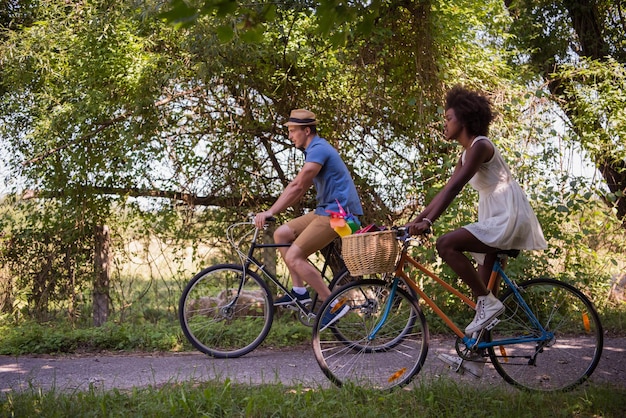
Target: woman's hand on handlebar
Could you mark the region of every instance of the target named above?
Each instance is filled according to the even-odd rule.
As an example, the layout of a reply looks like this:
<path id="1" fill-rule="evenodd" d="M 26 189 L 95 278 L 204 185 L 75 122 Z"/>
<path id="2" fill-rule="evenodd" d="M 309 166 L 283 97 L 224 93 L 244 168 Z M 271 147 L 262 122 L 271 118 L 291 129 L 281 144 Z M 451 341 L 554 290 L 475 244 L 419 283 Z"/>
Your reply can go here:
<path id="1" fill-rule="evenodd" d="M 410 235 L 414 236 L 419 235 L 424 235 L 430 233 L 431 224 L 424 220 L 417 222 L 410 222 L 405 225 L 405 227 Z"/>
<path id="2" fill-rule="evenodd" d="M 260 229 L 264 227 L 266 224 L 268 220 L 273 219 L 273 215 L 271 211 L 263 211 L 265 212 L 260 212 L 255 215 L 254 220 L 255 227 Z"/>

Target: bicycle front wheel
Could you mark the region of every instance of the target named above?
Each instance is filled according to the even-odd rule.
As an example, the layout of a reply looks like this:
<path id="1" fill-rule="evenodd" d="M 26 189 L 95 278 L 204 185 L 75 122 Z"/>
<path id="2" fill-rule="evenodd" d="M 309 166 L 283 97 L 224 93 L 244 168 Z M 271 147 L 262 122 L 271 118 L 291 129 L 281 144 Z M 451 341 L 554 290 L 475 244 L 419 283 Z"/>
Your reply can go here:
<path id="1" fill-rule="evenodd" d="M 204 353 L 217 358 L 232 358 L 242 356 L 252 351 L 262 343 L 271 328 L 274 309 L 270 292 L 265 282 L 255 273 L 246 270 L 245 278 L 242 265 L 219 264 L 203 270 L 191 279 L 184 290 L 179 302 L 179 319 L 184 334 L 194 347 Z"/>
<path id="2" fill-rule="evenodd" d="M 603 344 L 603 332 L 599 317 L 593 305 L 586 296 L 574 287 L 566 283 L 551 279 L 534 279 L 518 285 L 521 295 L 544 329 L 554 336 L 544 341 L 496 345 L 488 350 L 495 369 L 507 382 L 524 389 L 536 391 L 563 391 L 571 389 L 585 381 L 592 373 L 600 360 Z M 516 339 L 522 337 L 541 337 L 541 331 L 531 321 L 510 288 L 501 298 L 506 310 L 499 318 L 500 322 L 490 331 L 487 337 L 494 342 L 507 339 Z"/>
<path id="3" fill-rule="evenodd" d="M 368 341 L 367 345 L 361 347 L 355 342 L 350 340 L 350 336 L 343 336 L 340 328 L 331 328 L 338 341 L 343 341 L 347 344 L 352 344 L 353 351 L 362 349 L 368 351 L 385 350 L 393 347 L 401 342 L 405 334 L 410 333 L 417 319 L 417 316 L 406 316 L 407 321 L 402 329 L 398 326 L 397 338 L 393 338 L 377 339 L 378 345 L 372 341 Z M 355 277 L 350 275 L 349 271 L 346 269 L 335 277 L 329 286 L 332 291 L 340 287 L 357 280 L 370 280 L 387 281 L 392 280 L 393 273 L 371 274 L 364 276 Z M 417 301 L 416 293 L 403 282 L 397 284 Z"/>
<path id="4" fill-rule="evenodd" d="M 350 384 L 379 389 L 388 389 L 408 384 L 421 369 L 427 356 L 429 335 L 426 320 L 416 300 L 400 287 L 391 298 L 392 284 L 381 280 L 364 280 L 351 283 L 335 290 L 322 306 L 313 330 L 313 346 L 316 359 L 325 375 L 334 383 L 339 386 Z M 333 307 L 334 301 L 342 306 L 349 305 L 349 311 L 335 323 L 321 331 L 321 320 Z"/>

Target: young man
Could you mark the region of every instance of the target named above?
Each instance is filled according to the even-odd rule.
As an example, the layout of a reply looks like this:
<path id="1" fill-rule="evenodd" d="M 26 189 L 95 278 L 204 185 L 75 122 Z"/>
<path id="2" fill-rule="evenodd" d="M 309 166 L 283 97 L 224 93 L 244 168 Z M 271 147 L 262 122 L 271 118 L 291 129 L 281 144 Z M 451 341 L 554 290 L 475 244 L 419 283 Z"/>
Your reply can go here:
<path id="1" fill-rule="evenodd" d="M 300 200 L 313 184 L 317 193 L 317 205 L 315 210 L 281 225 L 274 233 L 275 243 L 292 243 L 290 247 L 281 248 L 280 252 L 291 274 L 293 285 L 290 295 L 285 295 L 274 302 L 277 307 L 293 304 L 295 299 L 305 303 L 311 300 L 305 285 L 306 282 L 316 291 L 320 300 L 324 300 L 331 294 L 319 272 L 307 260 L 308 256 L 327 245 L 337 237 L 337 233 L 331 228 L 329 211 L 339 212 L 338 202 L 346 210 L 357 216 L 363 214 L 361 204 L 353 181 L 349 171 L 335 148 L 317 134 L 317 124 L 316 115 L 305 109 L 297 109 L 292 111 L 287 123 L 289 138 L 305 155 L 305 162 L 299 173 L 287 186 L 272 206 L 266 211 L 255 214 L 255 225 L 262 228 L 267 219 L 280 213 Z M 347 313 L 349 307 L 345 306 L 322 320 L 323 327 L 328 326 Z"/>

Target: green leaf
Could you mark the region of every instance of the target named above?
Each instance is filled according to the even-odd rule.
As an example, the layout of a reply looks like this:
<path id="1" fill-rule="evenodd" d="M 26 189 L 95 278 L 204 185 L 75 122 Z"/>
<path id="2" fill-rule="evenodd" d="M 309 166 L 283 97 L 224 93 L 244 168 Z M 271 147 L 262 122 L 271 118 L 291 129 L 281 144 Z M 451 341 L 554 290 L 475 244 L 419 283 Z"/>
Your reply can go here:
<path id="1" fill-rule="evenodd" d="M 172 0 L 170 4 L 170 8 L 159 14 L 158 17 L 171 24 L 174 24 L 178 26 L 188 26 L 194 23 L 198 17 L 198 11 L 195 7 L 191 7 L 183 0 Z"/>
<path id="2" fill-rule="evenodd" d="M 218 38 L 220 41 L 225 43 L 230 41 L 232 40 L 234 36 L 234 32 L 231 26 L 229 25 L 221 25 L 223 26 L 219 26 L 216 30 Z"/>
<path id="3" fill-rule="evenodd" d="M 246 42 L 251 43 L 258 43 L 262 42 L 263 38 L 264 29 L 263 25 L 259 24 L 245 31 L 241 35 L 241 39 Z"/>
<path id="4" fill-rule="evenodd" d="M 217 11 L 217 17 L 224 17 L 235 13 L 238 7 L 238 2 L 235 0 L 222 0 L 224 1 L 219 1 L 214 4 Z"/>
<path id="5" fill-rule="evenodd" d="M 330 41 L 333 46 L 338 47 L 346 44 L 348 37 L 348 33 L 344 31 L 340 31 L 333 33 L 330 38 Z"/>
<path id="6" fill-rule="evenodd" d="M 269 4 L 265 5 L 262 13 L 263 17 L 266 22 L 270 22 L 275 20 L 277 15 L 277 9 L 275 4 Z"/>

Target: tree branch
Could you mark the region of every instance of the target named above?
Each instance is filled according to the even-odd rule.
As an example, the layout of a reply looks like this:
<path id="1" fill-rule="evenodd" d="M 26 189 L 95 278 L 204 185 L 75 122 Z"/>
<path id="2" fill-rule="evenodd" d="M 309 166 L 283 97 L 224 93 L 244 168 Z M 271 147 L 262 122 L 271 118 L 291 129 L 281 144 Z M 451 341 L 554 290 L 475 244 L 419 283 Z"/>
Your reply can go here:
<path id="1" fill-rule="evenodd" d="M 84 186 L 73 190 L 81 193 L 135 197 L 165 198 L 182 202 L 191 206 L 241 207 L 255 209 L 263 205 L 271 205 L 275 200 L 276 196 L 256 196 L 251 198 L 247 198 L 239 195 L 225 196 L 201 196 L 191 193 L 154 189 L 148 189 L 129 187 L 125 188 L 121 187 L 112 187 Z M 22 201 L 35 198 L 59 198 L 71 195 L 64 190 L 50 191 L 44 191 L 26 190 L 21 197 Z M 305 202 L 310 207 L 315 206 L 315 202 Z"/>

